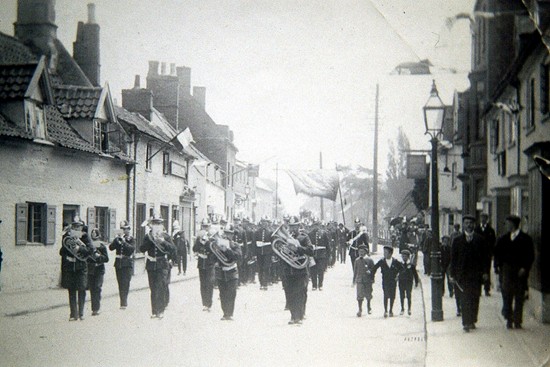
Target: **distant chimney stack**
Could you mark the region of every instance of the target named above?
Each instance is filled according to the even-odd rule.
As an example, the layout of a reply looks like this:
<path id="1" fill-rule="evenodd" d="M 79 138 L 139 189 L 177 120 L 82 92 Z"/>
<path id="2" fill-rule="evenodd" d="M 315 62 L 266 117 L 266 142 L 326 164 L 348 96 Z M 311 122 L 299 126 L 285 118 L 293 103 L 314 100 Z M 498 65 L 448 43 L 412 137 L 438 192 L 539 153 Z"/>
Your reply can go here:
<path id="1" fill-rule="evenodd" d="M 176 74 L 176 65 L 175 63 L 171 63 L 170 66 L 170 75 L 175 76 Z"/>
<path id="2" fill-rule="evenodd" d="M 140 89 L 140 75 L 135 75 L 134 89 Z"/>
<path id="3" fill-rule="evenodd" d="M 193 96 L 194 98 L 199 104 L 204 110 L 205 108 L 206 87 L 200 87 L 196 86 L 194 87 L 193 88 Z"/>
<path id="4" fill-rule="evenodd" d="M 186 96 L 190 95 L 191 91 L 191 68 L 183 66 L 184 67 L 177 67 L 177 72 L 178 80 L 181 92 Z"/>
<path id="5" fill-rule="evenodd" d="M 95 5 L 94 3 L 90 3 L 87 5 L 88 9 L 88 24 L 94 24 L 96 23 L 95 10 Z"/>
<path id="6" fill-rule="evenodd" d="M 167 63 L 163 62 L 161 64 L 161 75 L 165 75 L 166 73 L 166 64 Z"/>
<path id="7" fill-rule="evenodd" d="M 159 63 L 158 61 L 149 61 L 149 66 L 148 75 L 151 76 L 156 76 L 158 75 Z"/>

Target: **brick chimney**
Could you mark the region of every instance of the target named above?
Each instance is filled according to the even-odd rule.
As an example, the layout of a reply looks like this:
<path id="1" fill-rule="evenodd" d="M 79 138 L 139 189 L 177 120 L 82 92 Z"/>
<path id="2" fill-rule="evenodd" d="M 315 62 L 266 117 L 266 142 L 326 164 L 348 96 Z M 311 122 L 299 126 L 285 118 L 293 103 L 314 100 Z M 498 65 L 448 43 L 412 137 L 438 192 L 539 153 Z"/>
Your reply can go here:
<path id="1" fill-rule="evenodd" d="M 31 48 L 36 54 L 45 55 L 48 59 L 48 65 L 49 69 L 55 72 L 57 66 L 58 54 L 54 42 L 57 38 L 57 27 L 55 23 L 55 0 L 18 0 L 17 7 L 17 20 L 14 24 L 14 29 L 15 37 Z"/>
<path id="2" fill-rule="evenodd" d="M 153 99 L 153 94 L 151 90 L 145 89 L 140 88 L 140 76 L 136 75 L 133 89 L 122 89 L 122 105 L 126 110 L 140 114 L 150 121 L 152 117 Z"/>
<path id="3" fill-rule="evenodd" d="M 206 88 L 204 87 L 195 86 L 194 88 L 193 86 L 193 96 L 195 100 L 199 103 L 203 110 L 204 108 L 205 110 L 205 102 L 206 92 Z"/>
<path id="4" fill-rule="evenodd" d="M 191 92 L 191 68 L 183 66 L 181 67 L 177 67 L 177 74 L 179 82 L 180 89 L 180 93 L 182 93 L 187 96 L 189 96 Z"/>
<path id="5" fill-rule="evenodd" d="M 89 80 L 95 86 L 100 86 L 100 28 L 95 19 L 95 4 L 91 3 L 88 6 L 88 18 L 87 23 L 80 22 L 78 23 L 76 40 L 73 44 L 73 57 Z"/>
<path id="6" fill-rule="evenodd" d="M 166 63 L 162 63 L 160 76 L 158 72 L 159 61 L 149 61 L 149 71 L 147 77 L 147 89 L 151 90 L 153 94 L 153 106 L 163 114 L 171 125 L 178 131 L 178 124 L 179 90 L 178 77 L 173 75 L 166 75 Z"/>

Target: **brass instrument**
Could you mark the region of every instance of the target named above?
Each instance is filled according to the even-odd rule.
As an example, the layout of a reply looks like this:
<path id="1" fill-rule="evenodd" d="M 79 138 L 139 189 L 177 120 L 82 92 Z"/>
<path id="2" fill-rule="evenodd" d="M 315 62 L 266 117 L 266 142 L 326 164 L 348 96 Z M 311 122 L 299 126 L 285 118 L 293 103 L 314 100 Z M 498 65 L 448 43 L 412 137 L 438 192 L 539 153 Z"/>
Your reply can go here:
<path id="1" fill-rule="evenodd" d="M 82 248 L 87 248 L 86 244 L 81 240 L 77 237 L 69 236 L 63 237 L 62 243 L 63 247 L 75 258 L 81 261 L 86 261 L 91 255 L 85 255 L 79 250 Z"/>
<path id="2" fill-rule="evenodd" d="M 272 244 L 272 248 L 276 255 L 277 255 L 290 266 L 296 269 L 303 269 L 307 267 L 309 262 L 309 256 L 298 254 L 297 249 L 299 245 L 299 241 L 291 236 L 281 224 L 272 234 L 273 239 Z"/>
<path id="3" fill-rule="evenodd" d="M 228 259 L 224 252 L 222 249 L 222 247 L 230 248 L 230 244 L 229 240 L 223 238 L 218 234 L 220 233 L 216 233 L 211 236 L 209 243 L 210 249 L 218 259 L 223 266 L 230 266 L 234 264 L 234 262 Z"/>
<path id="4" fill-rule="evenodd" d="M 147 233 L 147 236 L 151 242 L 155 245 L 156 249 L 162 254 L 167 254 L 169 250 L 165 248 L 164 242 L 164 238 L 161 231 L 156 233 L 152 233 L 152 231 L 151 231 Z"/>

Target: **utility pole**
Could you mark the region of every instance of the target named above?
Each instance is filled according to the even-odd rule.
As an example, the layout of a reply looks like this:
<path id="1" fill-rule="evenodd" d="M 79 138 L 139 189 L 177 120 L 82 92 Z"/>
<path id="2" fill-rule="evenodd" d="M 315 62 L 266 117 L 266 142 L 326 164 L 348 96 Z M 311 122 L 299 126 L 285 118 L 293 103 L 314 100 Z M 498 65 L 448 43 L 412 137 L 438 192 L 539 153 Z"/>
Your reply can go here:
<path id="1" fill-rule="evenodd" d="M 278 215 L 278 162 L 276 165 L 276 178 L 275 195 L 275 215 L 274 219 L 277 219 Z"/>
<path id="2" fill-rule="evenodd" d="M 372 218 L 372 251 L 375 252 L 377 251 L 378 236 L 378 221 L 377 217 L 378 195 L 378 142 L 379 104 L 379 84 L 377 84 L 376 87 L 375 120 L 374 139 L 374 147 L 373 178 L 373 198 L 372 211 L 373 209 Z"/>
<path id="3" fill-rule="evenodd" d="M 324 219 L 324 204 L 322 196 L 320 199 L 320 220 L 323 221 Z M 322 169 L 323 167 L 322 157 L 322 153 L 321 151 L 319 156 L 320 160 L 320 167 L 318 168 Z"/>

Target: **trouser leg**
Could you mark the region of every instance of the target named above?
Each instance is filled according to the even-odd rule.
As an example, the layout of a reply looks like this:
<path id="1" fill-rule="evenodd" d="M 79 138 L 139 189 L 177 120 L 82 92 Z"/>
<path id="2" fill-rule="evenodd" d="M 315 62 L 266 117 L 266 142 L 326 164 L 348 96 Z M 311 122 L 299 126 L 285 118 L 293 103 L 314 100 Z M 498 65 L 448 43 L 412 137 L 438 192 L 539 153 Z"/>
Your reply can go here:
<path id="1" fill-rule="evenodd" d="M 208 308 L 212 307 L 213 289 L 213 268 L 209 268 L 205 269 L 199 269 L 201 296 L 203 306 Z"/>
<path id="2" fill-rule="evenodd" d="M 513 299 L 514 297 L 514 306 L 513 313 L 514 323 L 517 325 L 522 325 L 523 308 L 525 297 L 523 290 L 519 290 L 521 291 L 515 293 Z"/>
<path id="3" fill-rule="evenodd" d="M 86 295 L 86 291 L 84 290 L 79 290 L 78 293 L 78 307 L 79 317 L 83 317 L 84 315 L 84 311 Z"/>
<path id="4" fill-rule="evenodd" d="M 318 284 L 319 288 L 323 288 L 324 278 L 324 274 L 326 270 L 327 266 L 327 263 L 328 259 L 326 258 L 320 258 L 317 264 L 317 270 Z"/>
<path id="5" fill-rule="evenodd" d="M 116 273 L 119 290 L 120 306 L 126 307 L 127 305 L 128 293 L 129 295 L 130 282 L 132 277 L 133 269 L 132 267 L 124 267 L 122 268 L 116 268 Z"/>
<path id="6" fill-rule="evenodd" d="M 77 290 L 75 289 L 68 289 L 68 293 L 70 310 L 70 318 L 78 318 L 77 299 Z"/>

